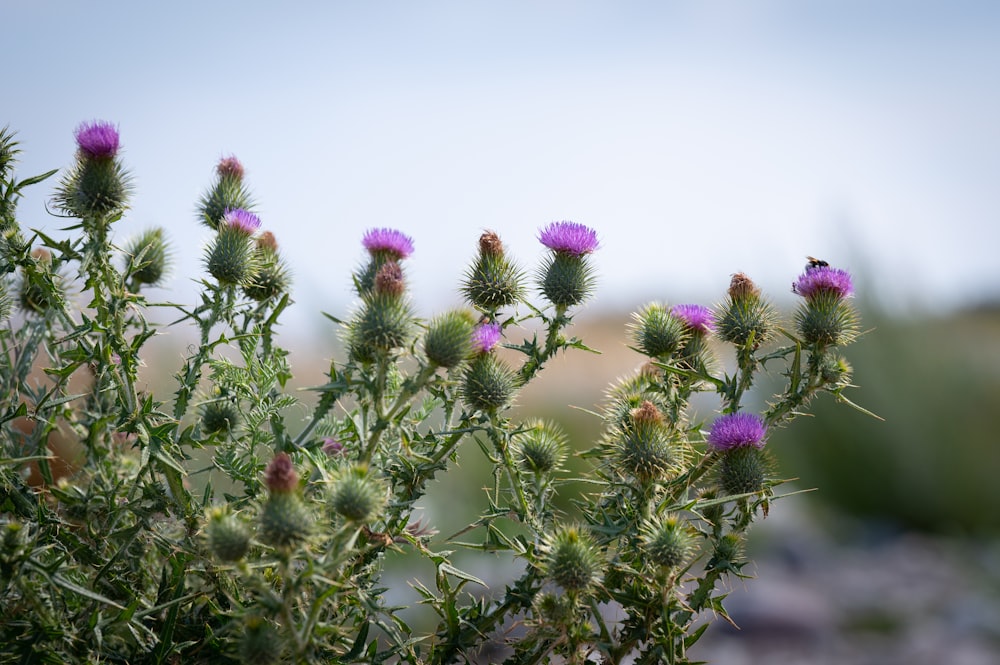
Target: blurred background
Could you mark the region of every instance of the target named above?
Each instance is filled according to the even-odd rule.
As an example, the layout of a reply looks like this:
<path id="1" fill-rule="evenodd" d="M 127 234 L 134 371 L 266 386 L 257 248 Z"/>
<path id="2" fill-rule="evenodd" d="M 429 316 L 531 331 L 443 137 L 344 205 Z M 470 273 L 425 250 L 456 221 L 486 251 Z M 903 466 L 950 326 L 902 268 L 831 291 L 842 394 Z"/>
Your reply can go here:
<path id="1" fill-rule="evenodd" d="M 484 228 L 496 230 L 529 270 L 541 254 L 537 230 L 552 220 L 570 219 L 598 229 L 600 286 L 573 331 L 604 354 L 562 358 L 518 401 L 521 414 L 553 417 L 571 429 L 577 450 L 590 448 L 601 423 L 579 409 L 598 409 L 607 384 L 642 361 L 624 346 L 629 313 L 650 300 L 712 304 L 722 299 L 731 272 L 746 271 L 786 312 L 794 305 L 789 286 L 811 254 L 854 272 L 866 334 L 848 352 L 860 389 L 851 397 L 886 419 L 883 423 L 827 400 L 769 441 L 783 475 L 814 492 L 778 502 L 750 545 L 760 579 L 733 591 L 730 606 L 741 631 L 713 626 L 696 655 L 718 663 L 996 663 L 1000 661 L 1000 267 L 1000 4 L 989 2 L 762 0 L 746 2 L 452 2 L 152 3 L 14 0 L 3 3 L 5 64 L 0 95 L 0 124 L 17 131 L 23 150 L 20 177 L 71 165 L 77 124 L 99 118 L 117 123 L 136 187 L 131 211 L 117 228 L 121 236 L 162 225 L 175 245 L 175 267 L 162 299 L 193 303 L 207 234 L 193 213 L 220 157 L 233 154 L 243 162 L 261 216 L 293 268 L 296 305 L 287 313 L 285 338 L 300 385 L 313 385 L 340 342 L 322 310 L 341 317 L 352 307 L 349 272 L 360 262 L 360 237 L 371 226 L 391 226 L 414 236 L 417 252 L 407 261 L 415 308 L 423 317 L 461 302 L 456 289 Z M 478 451 L 470 448 L 461 473 L 436 487 L 426 510 L 445 536 L 466 522 L 441 506 L 481 503 Z M 22 224 L 56 234 L 61 223 L 45 211 L 52 183 L 30 189 L 18 208 Z M 187 332 L 167 329 L 149 369 L 152 383 L 177 371 Z"/>

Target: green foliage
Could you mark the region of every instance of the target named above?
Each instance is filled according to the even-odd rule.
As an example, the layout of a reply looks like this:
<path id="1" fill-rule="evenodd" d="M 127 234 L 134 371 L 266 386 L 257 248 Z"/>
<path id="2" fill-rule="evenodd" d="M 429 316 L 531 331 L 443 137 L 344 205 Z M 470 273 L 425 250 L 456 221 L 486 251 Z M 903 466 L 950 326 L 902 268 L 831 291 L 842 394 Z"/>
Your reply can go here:
<path id="1" fill-rule="evenodd" d="M 573 322 L 569 310 L 589 294 L 593 271 L 589 256 L 546 258 L 542 288 L 549 301 L 536 305 L 524 301 L 520 273 L 504 256 L 497 234 L 485 234 L 465 284 L 465 296 L 503 336 L 501 346 L 471 343 L 472 320 L 463 312 L 420 323 L 406 305 L 402 269 L 375 251 L 353 277 L 362 309 L 344 328 L 350 354 L 331 364 L 315 407 L 304 423 L 286 386 L 292 372 L 273 331 L 289 300 L 287 279 L 256 279 L 255 272 L 280 263 L 275 243 L 240 240 L 217 222 L 225 210 L 249 204 L 236 158 L 230 158 L 201 202 L 198 217 L 217 233 L 212 250 L 243 261 L 239 277 L 209 259 L 198 306 L 172 306 L 199 337 L 176 373 L 172 404 L 137 388 L 137 371 L 155 328 L 146 321 L 143 268 L 167 255 L 160 236 L 145 236 L 122 257 L 110 239 L 123 205 L 72 204 L 82 219 L 73 238 L 58 243 L 36 231 L 27 239 L 15 219 L 13 204 L 21 187 L 11 174 L 12 137 L 0 133 L 4 234 L 0 261 L 40 291 L 30 312 L 0 331 L 3 446 L 0 456 L 0 662 L 468 663 L 487 642 L 500 640 L 514 621 L 526 628 L 510 641 L 507 662 L 658 662 L 683 663 L 706 618 L 725 616 L 723 580 L 744 577 L 743 535 L 756 517 L 766 514 L 779 481 L 755 454 L 713 451 L 688 413 L 691 395 L 704 390 L 721 394 L 724 413 L 736 413 L 761 368 L 781 364 L 787 381 L 764 416 L 770 427 L 785 423 L 822 391 L 841 396 L 848 383 L 827 339 L 807 343 L 787 332 L 785 346 L 759 351 L 755 334 L 738 337 L 736 375 L 718 374 L 703 332 L 684 331 L 673 344 L 662 339 L 678 326 L 666 309 L 645 308 L 636 337 L 642 350 L 656 352 L 644 369 L 612 391 L 601 444 L 587 456 L 595 465 L 583 479 L 565 475 L 566 436 L 551 423 L 515 422 L 508 408 L 515 394 L 560 353 L 590 349 L 566 332 Z M 434 530 L 414 519 L 414 508 L 440 473 L 454 473 L 459 448 L 474 441 L 492 469 L 492 483 L 482 496 L 480 516 L 459 534 L 438 540 Z M 433 586 L 414 585 L 437 622 L 429 632 L 415 632 L 389 600 L 383 574 L 387 559 L 404 551 L 433 568 Z M 480 594 L 485 582 L 457 566 L 454 548 L 518 561 L 520 575 L 490 599 Z M 572 522 L 553 506 L 569 480 L 585 480 L 590 490 L 576 499 L 580 520 Z M 61 280 L 86 293 L 82 309 L 66 300 Z M 541 331 L 517 344 L 505 340 L 523 325 Z M 65 199 L 81 178 L 75 170 L 61 186 Z M 605 608 L 620 610 L 621 621 L 607 621 Z M 44 381 L 30 375 L 36 362 L 44 366 Z M 45 246 L 46 258 L 30 254 L 35 243 Z M 72 460 L 56 444 L 68 438 Z"/>

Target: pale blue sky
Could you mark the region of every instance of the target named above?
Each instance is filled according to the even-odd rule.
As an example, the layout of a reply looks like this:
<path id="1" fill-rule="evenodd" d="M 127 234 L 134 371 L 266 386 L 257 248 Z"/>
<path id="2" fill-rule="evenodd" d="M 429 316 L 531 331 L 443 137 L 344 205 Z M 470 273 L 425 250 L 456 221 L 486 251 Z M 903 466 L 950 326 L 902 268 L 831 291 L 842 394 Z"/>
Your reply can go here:
<path id="1" fill-rule="evenodd" d="M 459 302 L 456 287 L 483 229 L 496 229 L 525 267 L 533 268 L 541 254 L 536 230 L 552 220 L 571 219 L 597 228 L 603 245 L 595 257 L 601 281 L 593 306 L 629 310 L 651 299 L 712 302 L 724 291 L 731 273 L 744 270 L 769 292 L 783 296 L 809 253 L 863 273 L 858 286 L 885 301 L 927 307 L 996 298 L 1000 279 L 1000 3 L 770 0 L 765 2 L 161 2 L 5 1 L 0 123 L 17 130 L 24 149 L 21 176 L 71 164 L 75 125 L 90 118 L 116 121 L 138 190 L 120 233 L 162 224 L 178 247 L 170 298 L 192 301 L 206 234 L 192 213 L 220 155 L 233 153 L 243 161 L 265 226 L 274 231 L 295 274 L 296 323 L 321 327 L 320 309 L 343 315 L 349 304 L 349 271 L 361 261 L 360 237 L 369 226 L 395 226 L 414 237 L 417 250 L 408 265 L 415 304 L 422 315 Z M 21 221 L 52 230 L 60 224 L 43 211 L 49 187 L 37 189 L 21 203 Z"/>

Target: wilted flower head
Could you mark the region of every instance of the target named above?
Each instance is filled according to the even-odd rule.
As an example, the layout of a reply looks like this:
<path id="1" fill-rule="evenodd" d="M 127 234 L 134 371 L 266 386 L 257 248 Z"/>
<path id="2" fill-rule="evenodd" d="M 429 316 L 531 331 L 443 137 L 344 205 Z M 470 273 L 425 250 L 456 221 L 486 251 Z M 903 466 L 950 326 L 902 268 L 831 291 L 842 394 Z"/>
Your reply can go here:
<path id="1" fill-rule="evenodd" d="M 760 296 L 760 290 L 746 274 L 740 272 L 732 275 L 731 282 L 728 290 L 728 294 L 732 299 L 737 300 L 749 298 L 756 298 Z"/>
<path id="2" fill-rule="evenodd" d="M 265 470 L 264 482 L 268 489 L 273 493 L 288 493 L 293 491 L 298 486 L 298 475 L 294 468 L 291 458 L 285 453 L 281 452 L 274 457 Z"/>
<path id="3" fill-rule="evenodd" d="M 371 254 L 386 253 L 391 255 L 398 260 L 406 258 L 414 252 L 413 240 L 408 236 L 397 230 L 386 228 L 375 228 L 367 230 L 363 237 L 363 245 Z"/>
<path id="4" fill-rule="evenodd" d="M 480 236 L 479 243 L 480 253 L 487 256 L 502 257 L 504 253 L 503 243 L 497 233 L 490 231 L 486 231 Z"/>
<path id="5" fill-rule="evenodd" d="M 708 438 L 708 442 L 715 450 L 723 451 L 752 446 L 759 449 L 763 447 L 767 428 L 762 418 L 754 414 L 742 412 L 738 412 L 721 416 L 712 425 Z"/>
<path id="6" fill-rule="evenodd" d="M 792 288 L 793 292 L 805 298 L 810 299 L 822 293 L 827 293 L 842 298 L 852 295 L 854 291 L 851 275 L 847 271 L 827 266 L 809 267 L 803 274 L 798 277 Z"/>
<path id="7" fill-rule="evenodd" d="M 278 246 L 275 236 L 271 231 L 265 231 L 257 238 L 256 243 L 258 248 L 272 252 L 277 252 Z"/>
<path id="8" fill-rule="evenodd" d="M 227 209 L 224 214 L 223 219 L 224 223 L 230 227 L 244 232 L 250 236 L 254 233 L 261 227 L 261 221 L 259 217 L 250 211 L 240 208 L 234 209 Z"/>
<path id="9" fill-rule="evenodd" d="M 558 221 L 551 223 L 540 232 L 539 239 L 542 244 L 556 252 L 563 253 L 579 257 L 592 252 L 598 247 L 597 232 L 582 224 L 570 221 Z"/>
<path id="10" fill-rule="evenodd" d="M 109 122 L 103 121 L 83 122 L 76 130 L 75 136 L 79 149 L 90 158 L 109 158 L 115 156 L 119 149 L 119 134 L 117 128 Z"/>
<path id="11" fill-rule="evenodd" d="M 472 345 L 474 350 L 481 353 L 486 353 L 492 350 L 499 342 L 502 336 L 502 331 L 500 323 L 482 323 L 473 330 L 472 337 Z"/>
<path id="12" fill-rule="evenodd" d="M 714 327 L 714 316 L 711 310 L 705 306 L 693 304 L 684 304 L 674 306 L 670 312 L 684 323 L 692 332 L 709 333 Z"/>
<path id="13" fill-rule="evenodd" d="M 215 169 L 220 177 L 229 177 L 238 180 L 242 180 L 244 173 L 244 168 L 241 162 L 233 155 L 221 158 Z"/>
<path id="14" fill-rule="evenodd" d="M 397 297 L 401 296 L 405 291 L 405 283 L 402 268 L 394 261 L 390 260 L 382 265 L 376 273 L 375 280 L 375 293 Z"/>

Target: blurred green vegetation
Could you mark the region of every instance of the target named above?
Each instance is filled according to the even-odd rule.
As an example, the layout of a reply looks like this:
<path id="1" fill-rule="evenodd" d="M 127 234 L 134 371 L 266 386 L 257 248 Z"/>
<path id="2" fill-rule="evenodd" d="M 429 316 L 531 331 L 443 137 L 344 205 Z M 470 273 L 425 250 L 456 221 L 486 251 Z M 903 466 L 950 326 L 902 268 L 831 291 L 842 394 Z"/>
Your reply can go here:
<path id="1" fill-rule="evenodd" d="M 871 312 L 861 313 L 865 328 L 872 330 L 844 351 L 855 370 L 854 383 L 860 386 L 850 397 L 886 420 L 879 421 L 822 397 L 811 406 L 816 418 L 803 418 L 772 434 L 769 445 L 778 458 L 782 475 L 800 478 L 801 485 L 819 488 L 807 497 L 861 518 L 883 521 L 900 528 L 955 535 L 995 534 L 1000 532 L 1000 314 L 1000 307 L 984 307 L 938 318 L 926 317 L 893 318 Z"/>

